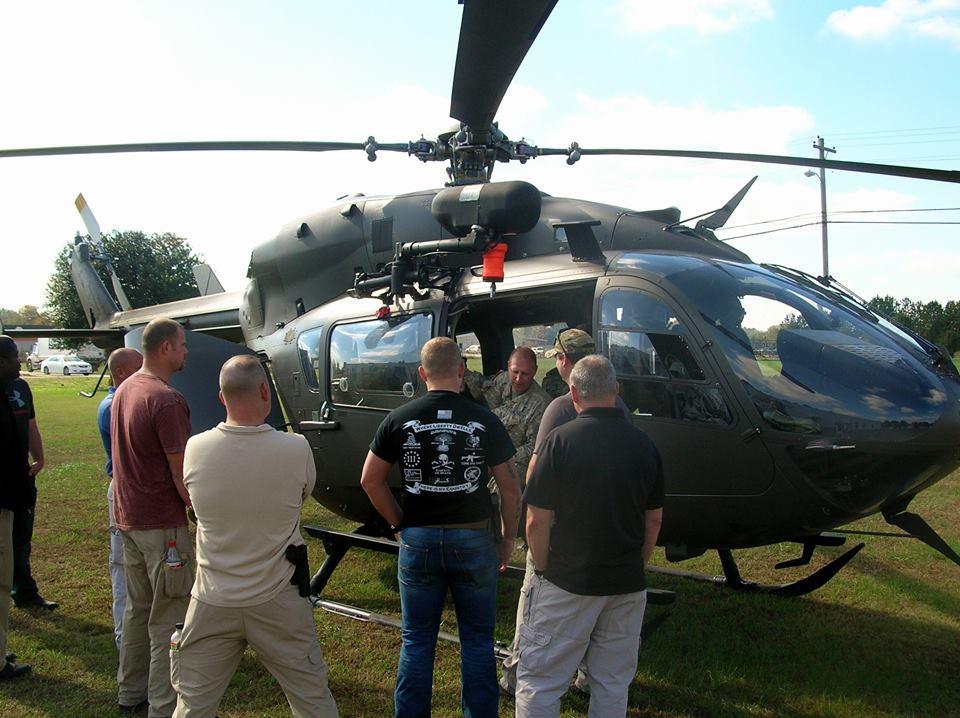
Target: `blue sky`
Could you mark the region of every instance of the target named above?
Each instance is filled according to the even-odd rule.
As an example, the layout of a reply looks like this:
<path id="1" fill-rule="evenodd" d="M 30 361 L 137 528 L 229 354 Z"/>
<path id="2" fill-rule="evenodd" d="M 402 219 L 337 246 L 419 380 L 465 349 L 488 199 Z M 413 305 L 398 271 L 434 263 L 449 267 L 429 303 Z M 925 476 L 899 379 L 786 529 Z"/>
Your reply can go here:
<path id="1" fill-rule="evenodd" d="M 498 116 L 506 133 L 546 146 L 566 145 L 722 149 L 815 156 L 811 144 L 821 133 L 840 159 L 912 164 L 948 169 L 960 167 L 960 0 L 778 2 L 774 0 L 560 1 L 520 70 Z M 415 3 L 377 2 L 57 2 L 5 4 L 0 11 L 0 98 L 0 147 L 196 139 L 286 139 L 403 141 L 445 130 L 461 9 L 454 0 L 419 0 Z M 444 169 L 389 154 L 369 164 L 359 152 L 320 155 L 188 154 L 0 160 L 0 219 L 4 226 L 4 255 L 13 258 L 0 283 L 0 308 L 40 302 L 56 251 L 82 226 L 72 201 L 82 191 L 103 227 L 177 232 L 207 258 L 229 290 L 241 288 L 250 250 L 297 216 L 319 209 L 345 193 L 387 194 L 440 185 Z M 542 158 L 524 166 L 499 166 L 495 179 L 524 178 L 553 195 L 580 197 L 640 209 L 676 205 L 688 217 L 718 207 L 755 173 L 761 177 L 730 222 L 726 236 L 818 219 L 820 185 L 797 168 L 650 159 L 586 158 L 572 168 L 559 159 Z M 836 225 L 830 226 L 830 272 L 861 295 L 889 294 L 927 300 L 960 299 L 960 225 Z M 833 172 L 827 174 L 830 211 L 960 207 L 960 186 Z M 786 264 L 818 274 L 821 260 L 818 226 L 732 241 L 756 260 Z M 960 221 L 958 211 L 839 216 L 835 219 Z M 777 225 L 737 229 L 740 224 L 811 214 Z"/>

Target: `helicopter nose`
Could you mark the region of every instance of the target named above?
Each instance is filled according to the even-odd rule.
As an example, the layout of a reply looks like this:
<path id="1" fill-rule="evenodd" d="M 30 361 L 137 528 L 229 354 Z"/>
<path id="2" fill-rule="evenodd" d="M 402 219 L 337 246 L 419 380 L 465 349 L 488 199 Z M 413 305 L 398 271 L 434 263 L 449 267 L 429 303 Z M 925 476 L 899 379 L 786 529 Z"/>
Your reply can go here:
<path id="1" fill-rule="evenodd" d="M 806 479 L 826 501 L 833 515 L 842 515 L 850 519 L 870 514 L 898 504 L 955 471 L 960 464 L 960 382 L 948 380 L 943 382 L 944 393 L 939 399 L 941 410 L 936 420 L 924 425 L 891 420 L 870 426 L 868 430 L 849 433 L 843 436 L 820 436 L 794 445 L 787 451 Z"/>

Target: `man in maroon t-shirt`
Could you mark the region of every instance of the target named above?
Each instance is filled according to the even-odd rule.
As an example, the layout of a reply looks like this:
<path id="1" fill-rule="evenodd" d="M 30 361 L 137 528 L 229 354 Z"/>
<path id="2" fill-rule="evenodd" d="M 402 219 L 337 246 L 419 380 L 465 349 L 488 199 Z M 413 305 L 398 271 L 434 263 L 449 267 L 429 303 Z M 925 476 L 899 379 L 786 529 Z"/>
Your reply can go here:
<path id="1" fill-rule="evenodd" d="M 112 448 L 116 524 L 123 537 L 125 570 L 128 595 L 123 623 L 118 674 L 118 700 L 120 713 L 136 712 L 149 705 L 149 718 L 173 715 L 177 698 L 170 682 L 168 647 L 176 623 L 184 621 L 193 581 L 193 556 L 185 509 L 190 500 L 183 484 L 183 454 L 190 431 L 189 411 L 184 397 L 167 383 L 172 375 L 183 368 L 187 353 L 184 329 L 169 318 L 150 321 L 142 335 L 143 367 L 124 381 L 113 397 L 110 428 Z"/>

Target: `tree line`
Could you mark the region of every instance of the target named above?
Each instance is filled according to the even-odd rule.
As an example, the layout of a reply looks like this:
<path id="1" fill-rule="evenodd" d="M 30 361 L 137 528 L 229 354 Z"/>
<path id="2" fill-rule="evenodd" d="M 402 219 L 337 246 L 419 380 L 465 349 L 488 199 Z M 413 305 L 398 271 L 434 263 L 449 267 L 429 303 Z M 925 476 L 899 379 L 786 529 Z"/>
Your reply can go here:
<path id="1" fill-rule="evenodd" d="M 938 301 L 922 302 L 904 298 L 898 300 L 888 295 L 881 297 L 875 297 L 868 302 L 869 307 L 917 333 L 936 344 L 946 348 L 951 355 L 960 352 L 960 301 L 952 300 L 942 304 Z"/>

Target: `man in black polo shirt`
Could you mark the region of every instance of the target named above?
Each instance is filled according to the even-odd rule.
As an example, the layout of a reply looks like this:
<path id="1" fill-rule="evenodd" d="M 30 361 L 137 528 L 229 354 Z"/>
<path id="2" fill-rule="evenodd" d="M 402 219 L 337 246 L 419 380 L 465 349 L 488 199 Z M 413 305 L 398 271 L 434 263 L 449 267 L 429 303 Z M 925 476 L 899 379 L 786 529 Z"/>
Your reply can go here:
<path id="1" fill-rule="evenodd" d="M 452 592 L 461 644 L 462 706 L 464 714 L 476 718 L 497 718 L 498 694 L 493 638 L 498 567 L 502 572 L 512 552 L 517 528 L 519 483 L 512 466 L 514 446 L 504 426 L 492 412 L 459 394 L 465 368 L 456 342 L 440 336 L 427 342 L 421 351 L 419 373 L 429 393 L 388 414 L 378 429 L 363 467 L 361 484 L 379 513 L 394 527 L 401 528 L 398 567 L 402 613 L 402 642 L 395 695 L 396 718 L 430 716 L 434 657 L 442 610 L 448 588 Z M 491 498 L 487 487 L 489 468 L 499 489 L 502 542 L 496 546 L 491 528 Z M 402 508 L 387 485 L 393 464 L 399 463 L 402 486 Z"/>
<path id="2" fill-rule="evenodd" d="M 644 568 L 656 543 L 662 518 L 664 485 L 659 453 L 644 433 L 629 423 L 615 403 L 618 389 L 613 366 L 604 356 L 592 355 L 580 360 L 570 373 L 571 396 L 579 413 L 576 419 L 554 430 L 537 449 L 537 459 L 523 496 L 528 507 L 526 535 L 536 571 L 526 603 L 526 621 L 521 629 L 516 699 L 517 718 L 559 715 L 559 703 L 582 658 L 586 660 L 590 689 L 590 716 L 625 716 L 628 687 L 635 674 L 646 595 Z"/>
<path id="3" fill-rule="evenodd" d="M 0 666 L 0 679 L 13 679 L 30 671 L 30 665 L 14 663 L 15 656 L 6 652 L 6 641 L 14 566 L 13 543 L 13 512 L 22 510 L 30 505 L 29 462 L 28 437 L 25 422 L 19 422 L 10 399 L 20 384 L 26 385 L 19 378 L 19 355 L 15 341 L 6 335 L 0 335 Z"/>

